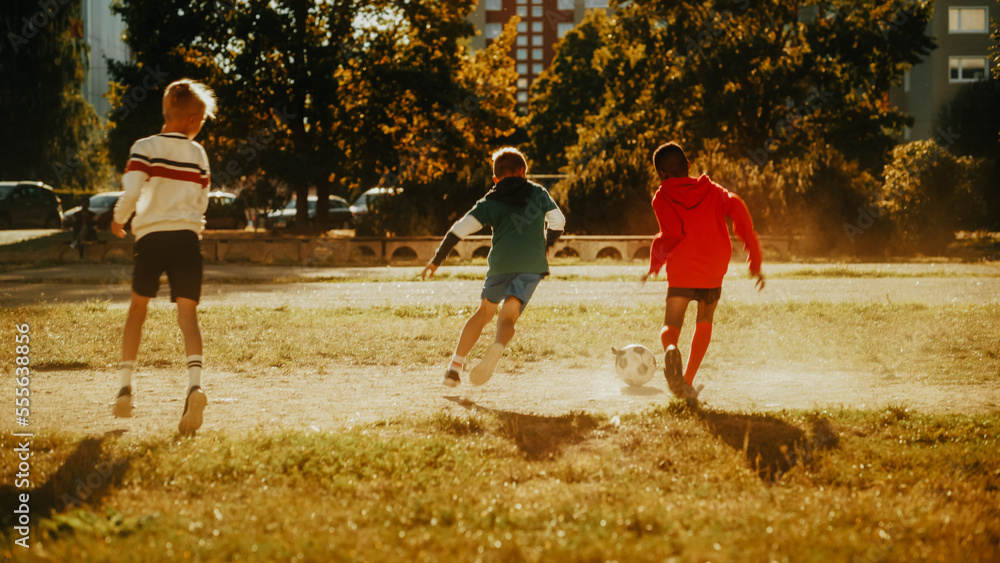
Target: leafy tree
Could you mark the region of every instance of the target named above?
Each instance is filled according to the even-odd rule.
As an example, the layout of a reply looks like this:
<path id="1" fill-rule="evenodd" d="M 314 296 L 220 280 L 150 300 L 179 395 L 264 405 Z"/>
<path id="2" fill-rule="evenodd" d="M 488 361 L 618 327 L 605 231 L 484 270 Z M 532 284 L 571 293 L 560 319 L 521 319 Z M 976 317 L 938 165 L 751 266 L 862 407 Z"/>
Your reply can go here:
<path id="1" fill-rule="evenodd" d="M 858 160 L 868 172 L 879 170 L 894 139 L 892 135 L 910 119 L 884 103 L 883 93 L 934 45 L 924 32 L 931 10 L 926 2 L 827 2 L 815 22 L 799 22 L 798 3 L 785 1 L 753 2 L 636 0 L 619 6 L 604 45 L 592 59 L 605 84 L 601 108 L 583 117 L 576 147 L 568 149 L 569 161 L 565 171 L 573 176 L 557 189 L 572 215 L 581 207 L 604 208 L 604 216 L 627 217 L 633 210 L 626 208 L 651 194 L 649 154 L 660 141 L 677 140 L 694 152 L 703 140 L 716 139 L 726 158 L 739 160 L 746 167 L 765 167 L 772 161 L 805 156 L 816 143 L 829 144 L 849 160 Z M 563 56 L 561 48 L 549 72 L 560 74 L 540 83 L 548 88 L 538 93 L 544 100 L 556 92 L 573 90 L 564 83 L 574 78 L 558 62 Z M 610 228 L 587 219 L 587 232 Z M 532 120 L 541 122 L 554 117 L 540 115 Z M 558 107 L 550 99 L 547 107 Z"/>
<path id="2" fill-rule="evenodd" d="M 996 158 L 1000 158 L 1000 80 L 985 80 L 968 84 L 962 87 L 949 104 L 942 109 L 940 119 L 943 128 L 954 135 L 954 144 L 948 148 L 953 152 L 963 155 Z"/>
<path id="3" fill-rule="evenodd" d="M 4 77 L 0 84 L 0 130 L 4 131 L 0 154 L 0 173 L 5 180 L 38 180 L 69 191 L 91 191 L 109 181 L 106 153 L 103 149 L 104 129 L 93 107 L 82 98 L 81 89 L 89 47 L 82 38 L 81 6 L 79 1 L 40 3 L 36 0 L 7 0 L 0 18 L 4 38 L 0 43 L 0 73 Z"/>
<path id="4" fill-rule="evenodd" d="M 528 127 L 529 142 L 527 155 L 532 161 L 532 170 L 537 173 L 554 174 L 567 165 L 566 148 L 576 144 L 578 139 L 577 128 L 583 125 L 585 118 L 598 112 L 604 103 L 605 82 L 600 63 L 600 56 L 606 52 L 605 39 L 612 25 L 604 10 L 589 11 L 583 22 L 565 35 L 558 47 L 558 55 L 553 60 L 548 72 L 542 73 L 533 86 Z"/>

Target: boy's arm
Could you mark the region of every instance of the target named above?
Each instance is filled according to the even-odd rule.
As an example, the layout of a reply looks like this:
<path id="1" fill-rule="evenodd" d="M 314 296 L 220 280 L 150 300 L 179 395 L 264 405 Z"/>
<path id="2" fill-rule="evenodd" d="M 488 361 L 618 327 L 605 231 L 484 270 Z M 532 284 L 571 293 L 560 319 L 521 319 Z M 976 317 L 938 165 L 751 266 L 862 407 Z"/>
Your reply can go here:
<path id="1" fill-rule="evenodd" d="M 545 225 L 547 230 L 546 235 L 546 249 L 551 248 L 563 233 L 565 229 L 566 221 L 565 217 L 559 208 L 555 206 L 546 212 L 545 217 Z"/>
<path id="2" fill-rule="evenodd" d="M 449 230 L 436 251 L 434 256 L 425 267 L 421 275 L 422 279 L 427 277 L 428 273 L 432 276 L 440 265 L 459 241 L 482 229 L 483 225 L 480 221 L 470 214 L 467 214 L 454 224 Z"/>
<path id="3" fill-rule="evenodd" d="M 682 225 L 680 219 L 664 198 L 660 197 L 658 192 L 652 203 L 654 211 L 659 227 L 659 231 L 652 243 L 650 251 L 650 268 L 643 281 L 651 275 L 657 275 L 666 262 L 667 258 L 673 249 L 684 237 Z"/>
<path id="4" fill-rule="evenodd" d="M 748 255 L 750 273 L 758 278 L 758 284 L 762 289 L 763 279 L 761 274 L 762 252 L 758 237 L 753 227 L 753 222 L 746 204 L 738 195 L 727 191 L 727 207 L 726 214 L 731 218 L 736 235 L 744 244 L 744 249 Z"/>
<path id="5" fill-rule="evenodd" d="M 139 154 L 136 149 L 136 145 L 133 145 L 127 165 L 122 180 L 124 195 L 120 197 L 115 206 L 113 215 L 112 232 L 121 239 L 125 236 L 123 226 L 134 212 L 143 185 L 148 178 L 149 160 L 146 156 Z"/>

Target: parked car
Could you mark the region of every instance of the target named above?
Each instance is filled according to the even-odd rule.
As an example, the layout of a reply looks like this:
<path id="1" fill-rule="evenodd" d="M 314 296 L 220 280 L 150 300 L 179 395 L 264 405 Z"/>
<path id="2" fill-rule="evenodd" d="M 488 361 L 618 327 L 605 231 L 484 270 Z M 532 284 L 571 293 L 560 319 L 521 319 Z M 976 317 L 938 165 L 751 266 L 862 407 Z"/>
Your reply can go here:
<path id="1" fill-rule="evenodd" d="M 347 201 L 341 197 L 330 195 L 329 200 L 329 224 L 334 228 L 348 229 L 353 227 L 353 222 L 351 210 Z M 297 199 L 292 199 L 284 209 L 269 213 L 268 218 L 273 228 L 285 228 L 294 226 L 296 213 Z M 317 196 L 308 196 L 308 214 L 310 221 L 316 220 Z"/>
<path id="2" fill-rule="evenodd" d="M 205 214 L 206 224 L 206 229 L 245 229 L 248 223 L 246 217 L 244 204 L 234 194 L 221 191 L 214 191 L 209 193 L 209 203 Z"/>
<path id="3" fill-rule="evenodd" d="M 113 218 L 113 210 L 118 200 L 124 193 L 124 191 L 114 191 L 95 194 L 89 198 L 89 208 L 95 215 L 95 225 L 98 230 L 106 230 L 110 228 L 110 224 Z M 76 215 L 80 210 L 82 206 L 76 206 L 65 212 L 63 223 L 64 228 L 71 228 L 76 219 Z"/>
<path id="4" fill-rule="evenodd" d="M 205 213 L 206 229 L 242 229 L 247 226 L 247 222 L 242 205 L 232 193 L 215 191 L 208 194 L 209 202 Z M 90 197 L 89 209 L 95 213 L 95 223 L 98 230 L 106 230 L 110 228 L 110 224 L 113 218 L 114 208 L 124 191 L 98 193 Z M 77 206 L 65 212 L 63 222 L 64 228 L 70 228 L 82 206 Z M 130 227 L 127 222 L 126 231 Z"/>
<path id="5" fill-rule="evenodd" d="M 354 203 L 349 207 L 353 218 L 356 219 L 369 212 L 369 205 L 375 200 L 384 197 L 390 196 L 402 192 L 402 188 L 392 188 L 376 187 L 366 191 L 356 199 Z"/>
<path id="6" fill-rule="evenodd" d="M 63 220 L 63 214 L 60 200 L 51 187 L 41 182 L 19 181 L 21 182 L 0 182 L 0 230 L 6 229 L 31 227 L 57 229 L 61 227 Z"/>

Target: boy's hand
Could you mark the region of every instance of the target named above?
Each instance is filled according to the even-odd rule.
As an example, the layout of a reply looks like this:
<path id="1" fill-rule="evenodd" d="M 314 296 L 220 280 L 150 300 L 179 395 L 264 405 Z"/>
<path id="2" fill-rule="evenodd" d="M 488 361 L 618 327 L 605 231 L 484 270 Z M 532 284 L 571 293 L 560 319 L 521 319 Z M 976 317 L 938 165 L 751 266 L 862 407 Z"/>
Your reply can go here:
<path id="1" fill-rule="evenodd" d="M 111 230 L 113 234 L 119 238 L 124 238 L 126 234 L 124 230 L 124 225 L 118 223 L 113 220 L 111 222 Z"/>
<path id="2" fill-rule="evenodd" d="M 758 292 L 762 291 L 766 285 L 764 277 L 762 273 L 756 274 L 756 279 L 755 286 Z"/>
<path id="3" fill-rule="evenodd" d="M 427 279 L 428 275 L 432 277 L 438 268 L 438 266 L 434 264 L 429 262 L 422 271 L 421 275 L 421 279 Z"/>

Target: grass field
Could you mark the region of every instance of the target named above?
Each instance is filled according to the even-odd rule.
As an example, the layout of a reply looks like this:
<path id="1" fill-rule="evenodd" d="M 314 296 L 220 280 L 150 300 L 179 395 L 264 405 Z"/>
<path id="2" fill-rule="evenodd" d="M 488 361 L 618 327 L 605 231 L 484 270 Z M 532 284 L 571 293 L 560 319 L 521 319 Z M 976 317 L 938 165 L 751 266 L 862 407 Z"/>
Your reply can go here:
<path id="1" fill-rule="evenodd" d="M 1000 561 L 1000 410 L 967 414 L 930 414 L 899 404 L 873 410 L 837 409 L 750 411 L 689 406 L 666 397 L 647 409 L 615 416 L 583 410 L 548 415 L 467 401 L 455 408 L 321 430 L 230 431 L 222 420 L 189 439 L 163 433 L 81 434 L 65 428 L 42 428 L 31 441 L 31 549 L 20 548 L 12 522 L 18 461 L 9 431 L 0 445 L 0 560 L 95 561 L 858 561 Z M 912 385 L 949 384 L 975 389 L 1000 382 L 1000 304 L 841 303 L 794 302 L 728 303 L 717 312 L 715 337 L 703 370 L 709 375 L 737 365 L 749 369 L 842 371 Z M 337 377 L 332 366 L 437 368 L 448 356 L 471 308 L 447 305 L 311 307 L 203 306 L 199 317 L 212 367 L 261 381 L 311 370 Z M 631 307 L 534 305 L 524 317 L 506 360 L 513 371 L 555 364 L 585 368 L 606 360 L 608 346 L 628 335 L 654 349 L 662 317 L 661 307 L 640 303 Z M 95 299 L 89 303 L 28 306 L 0 311 L 0 342 L 13 342 L 15 323 L 31 320 L 33 371 L 77 385 L 75 374 L 113 371 L 118 359 L 123 308 Z M 142 365 L 182 372 L 174 310 L 161 299 L 151 310 L 140 354 Z M 14 348 L 0 346 L 0 364 L 13 365 Z M 804 266 L 788 276 L 818 276 L 820 271 Z M 856 277 L 847 268 L 833 276 Z"/>
<path id="2" fill-rule="evenodd" d="M 215 431 L 190 439 L 89 437 L 49 434 L 35 438 L 35 470 L 41 479 L 31 497 L 37 511 L 52 507 L 57 511 L 36 521 L 30 551 L 13 545 L 9 527 L 0 551 L 15 560 L 83 561 L 239 560 L 252 561 L 938 561 L 995 561 L 1000 555 L 1000 419 L 999 415 L 926 416 L 899 408 L 884 411 L 756 414 L 692 410 L 676 401 L 641 414 L 610 420 L 579 413 L 548 417 L 470 409 L 466 416 L 415 417 L 333 432 L 229 435 Z M 4 506 L 11 506 L 11 487 L 0 488 Z M 10 473 L 9 444 L 4 444 L 5 473 Z"/>

